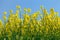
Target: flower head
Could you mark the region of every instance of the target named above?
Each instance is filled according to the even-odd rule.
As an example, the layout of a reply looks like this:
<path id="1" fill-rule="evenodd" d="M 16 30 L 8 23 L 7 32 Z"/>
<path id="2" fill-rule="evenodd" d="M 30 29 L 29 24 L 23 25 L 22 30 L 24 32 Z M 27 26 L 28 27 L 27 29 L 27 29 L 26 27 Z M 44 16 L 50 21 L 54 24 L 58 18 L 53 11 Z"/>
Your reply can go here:
<path id="1" fill-rule="evenodd" d="M 2 13 L 5 15 L 8 13 L 6 12 Z"/>
<path id="2" fill-rule="evenodd" d="M 13 10 L 10 10 L 10 13 L 13 13 Z"/>
<path id="3" fill-rule="evenodd" d="M 29 12 L 31 12 L 31 9 L 29 8 L 26 10 Z"/>
<path id="4" fill-rule="evenodd" d="M 27 10 L 25 7 L 24 9 L 25 13 Z"/>
<path id="5" fill-rule="evenodd" d="M 20 9 L 20 7 L 21 6 L 17 5 L 16 8 Z"/>

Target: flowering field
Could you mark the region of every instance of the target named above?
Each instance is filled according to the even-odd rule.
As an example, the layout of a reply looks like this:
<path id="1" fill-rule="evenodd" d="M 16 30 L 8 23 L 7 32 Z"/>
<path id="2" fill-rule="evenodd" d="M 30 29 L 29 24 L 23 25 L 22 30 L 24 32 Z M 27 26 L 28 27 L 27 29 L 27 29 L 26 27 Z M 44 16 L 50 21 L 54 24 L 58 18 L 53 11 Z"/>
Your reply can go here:
<path id="1" fill-rule="evenodd" d="M 0 40 L 60 40 L 60 17 L 58 16 L 58 12 L 55 12 L 53 8 L 50 9 L 50 13 L 49 11 L 48 13 L 46 9 L 42 7 L 41 8 L 40 7 L 41 11 L 42 12 L 38 11 L 30 15 L 28 14 L 31 13 L 31 9 L 29 8 L 24 8 L 24 14 L 22 15 L 23 17 L 22 19 L 20 15 L 21 10 L 20 12 L 21 7 L 20 6 L 16 6 L 17 10 L 16 8 L 16 11 L 14 15 L 13 10 L 10 10 L 10 14 L 7 18 L 6 16 L 7 12 L 4 12 L 3 15 L 3 21 L 0 20 Z"/>

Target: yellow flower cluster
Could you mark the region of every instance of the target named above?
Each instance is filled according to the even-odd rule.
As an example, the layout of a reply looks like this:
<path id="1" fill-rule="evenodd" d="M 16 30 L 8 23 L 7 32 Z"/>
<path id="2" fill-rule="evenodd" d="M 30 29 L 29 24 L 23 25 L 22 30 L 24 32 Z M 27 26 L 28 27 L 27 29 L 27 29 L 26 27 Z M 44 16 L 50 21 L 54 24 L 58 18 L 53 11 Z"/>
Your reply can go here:
<path id="1" fill-rule="evenodd" d="M 20 9 L 20 6 L 19 5 L 15 7 L 17 8 L 16 13 L 14 15 L 13 10 L 10 10 L 10 15 L 8 17 L 6 17 L 7 12 L 5 12 L 3 13 L 4 15 L 3 16 L 4 21 L 2 21 L 0 20 L 0 40 L 60 40 L 60 17 L 58 16 L 57 12 L 55 12 L 53 8 L 50 9 L 50 13 L 47 12 L 47 10 L 44 8 L 41 7 L 42 10 L 41 14 L 40 11 L 34 13 L 30 15 L 28 13 L 31 12 L 31 9 L 30 8 L 26 9 L 26 8 L 24 8 L 24 12 L 27 12 L 27 14 L 25 13 L 25 14 L 23 14 L 23 18 L 21 18 L 19 17 L 20 15 L 19 15 L 19 12 L 21 12 L 19 9 Z M 6 18 L 8 18 L 6 19 Z M 42 15 L 42 16 L 41 15 Z M 40 19 L 39 19 L 40 18 Z"/>

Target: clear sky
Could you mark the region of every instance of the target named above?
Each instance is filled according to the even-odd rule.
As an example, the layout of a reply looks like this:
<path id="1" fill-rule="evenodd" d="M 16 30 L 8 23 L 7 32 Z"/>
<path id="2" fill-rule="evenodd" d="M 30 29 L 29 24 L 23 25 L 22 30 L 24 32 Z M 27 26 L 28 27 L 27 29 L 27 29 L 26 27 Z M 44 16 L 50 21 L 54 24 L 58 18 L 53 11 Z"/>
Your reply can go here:
<path id="1" fill-rule="evenodd" d="M 50 8 L 54 8 L 55 10 L 56 11 L 60 13 L 60 0 L 0 0 L 0 19 L 2 19 L 2 15 L 4 14 L 1 14 L 5 11 L 7 11 L 8 12 L 7 16 L 8 14 L 9 16 L 9 10 L 12 9 L 13 9 L 15 13 L 16 8 L 16 5 L 20 5 L 22 10 L 24 9 L 22 8 L 31 8 L 32 9 L 32 13 L 39 10 L 40 9 L 40 5 L 43 5 L 49 12 Z M 59 13 L 59 15 L 60 15 L 60 14 Z"/>

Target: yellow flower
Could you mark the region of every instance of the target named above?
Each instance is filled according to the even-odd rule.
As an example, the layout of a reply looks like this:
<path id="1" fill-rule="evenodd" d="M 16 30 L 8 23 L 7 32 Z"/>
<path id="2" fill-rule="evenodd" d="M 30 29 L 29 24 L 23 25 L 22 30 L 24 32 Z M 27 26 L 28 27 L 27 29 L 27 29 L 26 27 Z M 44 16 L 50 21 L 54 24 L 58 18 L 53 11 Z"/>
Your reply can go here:
<path id="1" fill-rule="evenodd" d="M 13 13 L 13 10 L 10 10 L 10 13 Z"/>
<path id="2" fill-rule="evenodd" d="M 45 9 L 43 10 L 44 14 L 48 14 L 47 10 Z"/>
<path id="3" fill-rule="evenodd" d="M 15 14 L 18 18 L 19 14 L 19 10 L 16 10 L 16 14 Z"/>
<path id="4" fill-rule="evenodd" d="M 18 17 L 18 13 L 16 13 L 15 16 Z"/>
<path id="5" fill-rule="evenodd" d="M 2 25 L 2 21 L 0 19 L 0 25 Z"/>
<path id="6" fill-rule="evenodd" d="M 22 15 L 24 16 L 24 19 L 28 19 L 29 21 L 30 17 L 30 16 L 26 14 Z"/>
<path id="7" fill-rule="evenodd" d="M 58 12 L 55 12 L 55 15 L 58 16 Z"/>
<path id="8" fill-rule="evenodd" d="M 24 9 L 25 13 L 27 10 L 25 7 Z"/>
<path id="9" fill-rule="evenodd" d="M 20 9 L 20 7 L 21 6 L 17 5 L 16 8 Z"/>
<path id="10" fill-rule="evenodd" d="M 31 17 L 34 18 L 38 17 L 39 13 L 40 12 L 35 12 L 34 15 L 33 13 Z"/>
<path id="11" fill-rule="evenodd" d="M 24 24 L 28 24 L 29 22 L 28 18 L 27 20 L 26 18 L 24 21 Z"/>
<path id="12" fill-rule="evenodd" d="M 29 12 L 31 12 L 31 9 L 29 8 L 26 10 Z"/>
<path id="13" fill-rule="evenodd" d="M 16 13 L 19 13 L 19 10 L 16 10 Z"/>
<path id="14" fill-rule="evenodd" d="M 50 11 L 50 15 L 53 16 L 54 16 L 55 12 L 54 13 L 54 8 L 51 8 Z"/>
<path id="15" fill-rule="evenodd" d="M 2 13 L 5 15 L 8 13 L 6 12 Z"/>
<path id="16" fill-rule="evenodd" d="M 21 23 L 23 21 L 21 19 L 17 18 L 16 18 L 15 22 L 17 23 Z"/>
<path id="17" fill-rule="evenodd" d="M 6 16 L 3 16 L 3 19 L 6 20 Z"/>
<path id="18" fill-rule="evenodd" d="M 3 25 L 2 21 L 0 19 L 0 27 L 4 26 Z"/>
<path id="19" fill-rule="evenodd" d="M 51 7 L 50 12 L 54 12 L 54 8 L 52 8 Z"/>
<path id="20" fill-rule="evenodd" d="M 39 7 L 42 9 L 42 6 Z"/>

